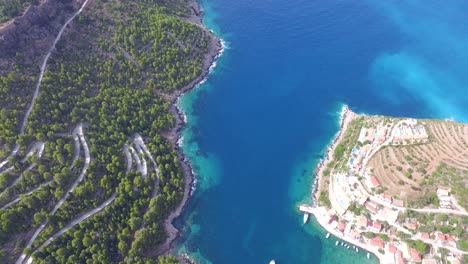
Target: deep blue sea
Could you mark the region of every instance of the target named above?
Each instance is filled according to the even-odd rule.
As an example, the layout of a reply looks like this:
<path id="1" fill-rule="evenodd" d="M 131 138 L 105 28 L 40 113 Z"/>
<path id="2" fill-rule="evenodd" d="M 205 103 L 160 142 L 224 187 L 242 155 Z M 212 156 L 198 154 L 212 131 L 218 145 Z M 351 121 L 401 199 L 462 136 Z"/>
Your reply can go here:
<path id="1" fill-rule="evenodd" d="M 343 104 L 360 113 L 433 118 L 452 118 L 459 121 L 468 121 L 468 112 L 465 107 L 468 103 L 468 27 L 466 21 L 467 1 L 434 1 L 270 0 L 205 0 L 200 3 L 205 10 L 204 17 L 206 25 L 227 42 L 227 48 L 207 82 L 183 97 L 179 104 L 188 115 L 188 124 L 183 132 L 184 140 L 183 149 L 190 159 L 197 175 L 197 188 L 184 214 L 175 224 L 183 231 L 178 243 L 178 251 L 189 253 L 202 263 L 267 263 L 273 258 L 279 263 L 377 263 L 376 257 L 367 260 L 364 253 L 358 254 L 334 245 L 335 238 L 325 239 L 325 232 L 313 222 L 302 226 L 302 215 L 295 209 L 298 204 L 309 200 L 314 167 L 338 129 L 338 115 Z"/>

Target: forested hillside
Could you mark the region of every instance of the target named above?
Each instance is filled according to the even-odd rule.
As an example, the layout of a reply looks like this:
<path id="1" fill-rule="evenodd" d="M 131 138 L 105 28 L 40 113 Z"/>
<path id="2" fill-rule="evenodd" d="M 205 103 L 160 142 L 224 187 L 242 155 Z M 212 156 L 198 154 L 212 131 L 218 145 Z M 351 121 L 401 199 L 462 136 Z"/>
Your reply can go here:
<path id="1" fill-rule="evenodd" d="M 0 207 L 0 263 L 26 262 L 32 254 L 35 263 L 177 263 L 175 258 L 157 258 L 165 249 L 160 247 L 167 237 L 163 223 L 169 213 L 180 204 L 186 183 L 181 163 L 171 143 L 163 136 L 174 130 L 175 120 L 169 111 L 172 101 L 180 90 L 189 88 L 207 69 L 218 41 L 206 30 L 194 22 L 192 3 L 184 0 L 164 1 L 139 0 L 133 1 L 108 0 L 104 1 L 90 1 L 85 8 L 68 26 L 48 60 L 37 98 L 29 115 L 26 110 L 31 104 L 33 89 L 39 78 L 39 66 L 31 66 L 20 53 L 16 55 L 14 66 L 8 74 L 0 77 Z M 25 115 L 27 120 L 23 134 L 20 128 Z"/>

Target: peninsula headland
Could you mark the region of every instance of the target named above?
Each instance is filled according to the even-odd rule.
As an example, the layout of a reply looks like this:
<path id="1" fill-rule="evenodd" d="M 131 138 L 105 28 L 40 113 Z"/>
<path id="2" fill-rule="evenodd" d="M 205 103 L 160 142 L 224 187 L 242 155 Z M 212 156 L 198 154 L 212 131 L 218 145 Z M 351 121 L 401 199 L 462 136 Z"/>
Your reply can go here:
<path id="1" fill-rule="evenodd" d="M 465 154 L 468 150 L 468 125 L 447 120 L 419 120 L 411 118 L 399 118 L 380 116 L 359 115 L 344 106 L 340 115 L 340 130 L 327 150 L 324 160 L 320 161 L 315 171 L 316 177 L 312 191 L 313 205 L 300 205 L 298 209 L 306 214 L 313 214 L 320 225 L 337 238 L 336 245 L 351 247 L 345 243 L 350 243 L 357 252 L 359 247 L 374 254 L 381 263 L 435 263 L 440 260 L 450 263 L 461 263 L 468 253 L 468 244 L 466 228 L 468 221 L 468 202 L 466 188 L 468 181 L 468 160 Z"/>

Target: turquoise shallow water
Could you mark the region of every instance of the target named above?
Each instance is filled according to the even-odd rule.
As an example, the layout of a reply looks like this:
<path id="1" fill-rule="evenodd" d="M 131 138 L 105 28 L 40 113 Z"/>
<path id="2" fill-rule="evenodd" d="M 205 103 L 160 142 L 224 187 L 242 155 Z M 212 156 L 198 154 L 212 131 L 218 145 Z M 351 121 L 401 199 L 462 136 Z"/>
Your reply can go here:
<path id="1" fill-rule="evenodd" d="M 344 102 L 357 112 L 401 116 L 445 118 L 467 121 L 465 86 L 468 81 L 467 66 L 468 27 L 463 26 L 468 5 L 458 0 L 449 5 L 433 1 L 394 1 L 383 4 L 378 1 L 247 1 L 208 0 L 203 2 L 206 24 L 225 40 L 228 47 L 207 82 L 181 98 L 179 105 L 188 115 L 188 126 L 183 130 L 184 142 L 183 149 L 191 161 L 197 176 L 197 187 L 186 211 L 176 224 L 183 232 L 178 242 L 178 251 L 189 253 L 202 263 L 266 263 L 273 258 L 279 263 L 377 263 L 376 259 L 334 246 L 335 239 L 326 240 L 324 231 L 313 222 L 303 227 L 302 217 L 295 209 L 297 204 L 309 200 L 314 168 L 338 129 L 338 114 Z"/>

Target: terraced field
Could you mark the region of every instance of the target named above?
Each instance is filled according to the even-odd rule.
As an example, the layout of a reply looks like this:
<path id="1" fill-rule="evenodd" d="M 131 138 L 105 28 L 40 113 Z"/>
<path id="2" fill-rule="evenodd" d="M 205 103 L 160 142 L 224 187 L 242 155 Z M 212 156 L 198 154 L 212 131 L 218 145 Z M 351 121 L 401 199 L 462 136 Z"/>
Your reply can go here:
<path id="1" fill-rule="evenodd" d="M 397 197 L 407 200 L 423 197 L 435 192 L 437 187 L 451 187 L 454 194 L 464 208 L 468 207 L 465 188 L 468 188 L 468 125 L 449 121 L 444 121 L 424 120 L 425 125 L 429 136 L 429 141 L 425 143 L 412 144 L 396 146 L 392 145 L 383 148 L 373 156 L 369 163 L 375 175 L 379 180 L 383 187 L 387 188 L 386 192 Z"/>

